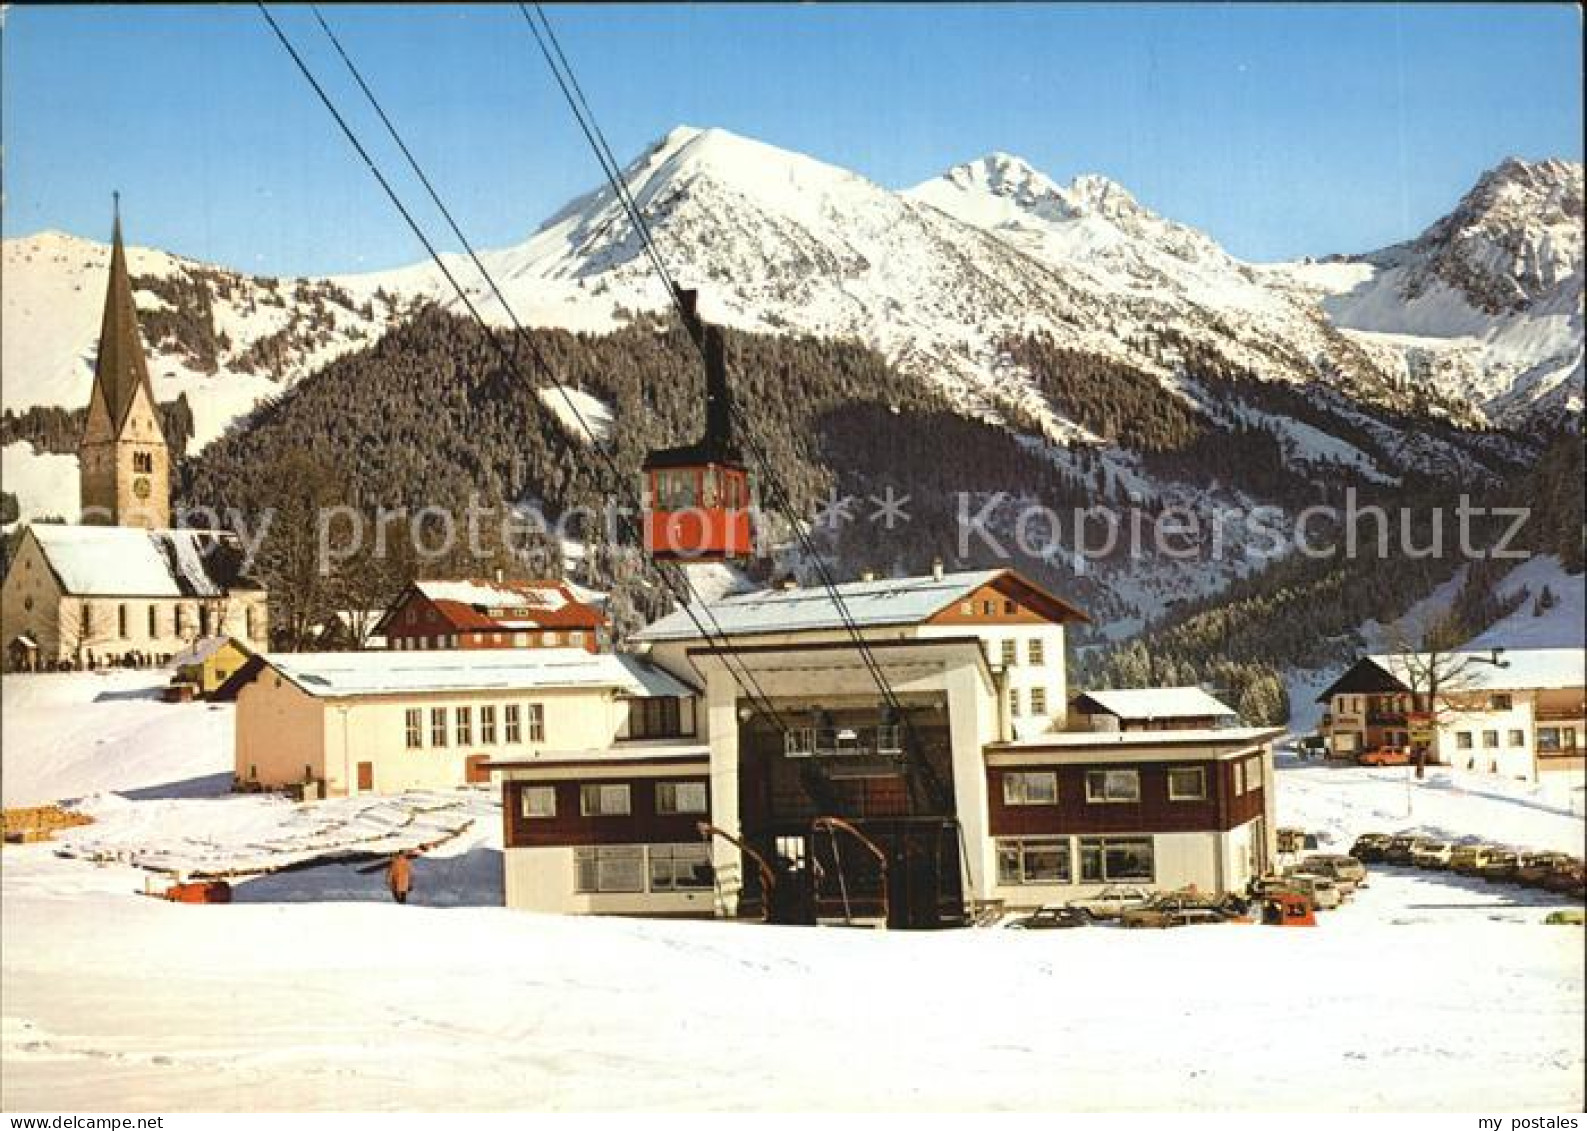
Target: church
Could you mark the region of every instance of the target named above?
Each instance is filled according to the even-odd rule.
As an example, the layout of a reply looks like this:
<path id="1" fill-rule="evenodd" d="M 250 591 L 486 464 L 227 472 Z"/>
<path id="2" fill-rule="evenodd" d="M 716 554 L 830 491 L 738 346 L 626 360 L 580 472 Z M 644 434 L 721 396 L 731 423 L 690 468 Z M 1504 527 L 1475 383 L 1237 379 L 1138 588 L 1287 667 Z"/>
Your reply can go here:
<path id="1" fill-rule="evenodd" d="M 201 637 L 230 634 L 251 648 L 268 647 L 267 595 L 262 585 L 245 575 L 245 554 L 231 531 L 171 528 L 171 458 L 158 413 L 139 330 L 117 209 L 108 281 L 93 381 L 79 451 L 81 515 L 78 525 L 33 523 L 21 532 L 0 591 L 0 639 L 4 639 L 4 663 L 9 670 L 51 670 L 165 662 Z"/>

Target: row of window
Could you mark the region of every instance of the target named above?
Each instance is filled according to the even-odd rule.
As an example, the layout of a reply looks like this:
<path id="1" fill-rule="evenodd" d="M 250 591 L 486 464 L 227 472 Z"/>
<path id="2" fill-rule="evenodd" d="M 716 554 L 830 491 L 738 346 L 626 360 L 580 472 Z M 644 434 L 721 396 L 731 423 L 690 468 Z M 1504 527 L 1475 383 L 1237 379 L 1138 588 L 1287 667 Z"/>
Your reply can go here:
<path id="1" fill-rule="evenodd" d="M 1038 637 L 1031 637 L 1026 642 L 1027 663 L 1032 666 L 1044 666 L 1046 662 L 1045 639 Z M 1019 657 L 1018 641 L 1014 639 L 1006 639 L 1001 642 L 1001 663 L 1004 668 L 1018 666 L 1020 662 Z"/>
<path id="2" fill-rule="evenodd" d="M 486 704 L 477 706 L 479 745 L 522 744 L 526 739 L 532 743 L 545 742 L 544 707 L 537 703 L 500 705 L 501 731 L 498 739 L 498 704 Z M 429 745 L 435 749 L 450 746 L 452 735 L 458 747 L 475 746 L 476 706 L 468 705 L 453 708 L 435 707 L 429 709 Z M 406 748 L 420 749 L 425 746 L 425 708 L 408 708 L 405 713 Z"/>
<path id="3" fill-rule="evenodd" d="M 1573 727 L 1538 727 L 1537 732 L 1537 746 L 1540 751 L 1553 752 L 1561 750 L 1573 750 L 1576 746 L 1576 734 Z M 1457 750 L 1473 750 L 1476 742 L 1476 731 L 1458 731 L 1455 736 Z M 1500 732 L 1496 729 L 1481 730 L 1481 745 L 1483 749 L 1500 749 Z M 1524 748 L 1526 744 L 1524 729 L 1509 729 L 1506 733 L 1507 743 L 1510 748 Z"/>
<path id="4" fill-rule="evenodd" d="M 1047 689 L 1042 687 L 1029 688 L 1029 706 L 1031 716 L 1046 716 L 1048 709 Z M 1021 717 L 1025 698 L 1021 688 L 1011 686 L 1009 690 L 1010 706 L 1011 717 Z"/>
<path id="5" fill-rule="evenodd" d="M 653 473 L 653 506 L 659 511 L 680 511 L 699 507 L 738 510 L 747 507 L 751 502 L 747 482 L 742 473 L 727 472 L 716 468 L 701 469 L 666 469 Z"/>
<path id="6" fill-rule="evenodd" d="M 1412 710 L 1413 697 L 1409 695 L 1342 695 L 1337 697 L 1339 713 L 1360 715 L 1365 712 L 1404 713 Z M 1486 708 L 1490 710 L 1509 710 L 1513 708 L 1513 694 L 1505 692 L 1496 692 L 1485 696 Z M 1467 696 L 1457 694 L 1458 698 L 1464 702 Z"/>
<path id="7" fill-rule="evenodd" d="M 580 893 L 665 893 L 712 889 L 714 876 L 708 849 L 704 844 L 653 844 L 649 845 L 611 845 L 579 847 L 574 851 L 575 890 Z"/>
<path id="8" fill-rule="evenodd" d="M 209 605 L 200 605 L 195 609 L 179 603 L 173 607 L 171 636 L 181 637 L 196 626 L 198 635 L 207 636 L 223 628 L 224 610 L 213 610 Z M 98 611 L 101 606 L 86 602 L 81 605 L 81 632 L 84 637 L 91 636 L 98 630 Z M 117 636 L 121 639 L 132 639 L 132 606 L 122 602 L 116 606 Z M 160 608 L 157 603 L 146 606 L 146 635 L 150 638 L 162 638 Z M 244 605 L 245 634 L 250 638 L 256 637 L 256 609 L 251 605 Z M 31 611 L 32 603 L 28 597 L 25 607 Z"/>
<path id="9" fill-rule="evenodd" d="M 708 810 L 707 788 L 705 782 L 658 782 L 655 791 L 655 807 L 658 815 L 705 815 Z M 595 783 L 580 785 L 580 816 L 629 816 L 632 812 L 632 787 L 628 784 Z M 551 819 L 557 817 L 557 788 L 552 785 L 533 785 L 522 788 L 520 795 L 520 813 L 524 819 Z"/>
<path id="10" fill-rule="evenodd" d="M 1079 861 L 1079 883 L 1133 882 L 1150 884 L 1155 881 L 1154 841 L 1151 837 L 1027 837 L 1023 838 L 997 838 L 998 884 L 1012 886 L 1075 883 L 1075 858 Z"/>
<path id="11" fill-rule="evenodd" d="M 565 642 L 557 631 L 547 630 L 539 633 L 533 641 L 528 633 L 520 632 L 483 632 L 470 634 L 475 642 L 496 645 L 510 644 L 518 648 L 527 648 L 534 644 L 546 647 L 557 647 L 564 646 L 581 648 L 585 646 L 585 633 L 581 630 L 568 631 Z M 393 636 L 394 650 L 435 650 L 456 649 L 459 645 L 459 634 L 442 634 L 434 636 Z"/>
<path id="12" fill-rule="evenodd" d="M 1016 771 L 1002 773 L 1003 804 L 1011 806 L 1056 805 L 1059 799 L 1056 771 Z M 1085 773 L 1085 798 L 1088 803 L 1135 803 L 1141 800 L 1140 772 L 1131 770 L 1092 770 Z M 1206 773 L 1203 767 L 1172 767 L 1167 770 L 1169 799 L 1173 801 L 1199 801 L 1208 798 Z M 1255 760 L 1255 783 L 1248 788 L 1256 788 L 1260 783 L 1260 760 Z M 1238 786 L 1243 780 L 1237 767 L 1237 792 L 1246 792 Z"/>

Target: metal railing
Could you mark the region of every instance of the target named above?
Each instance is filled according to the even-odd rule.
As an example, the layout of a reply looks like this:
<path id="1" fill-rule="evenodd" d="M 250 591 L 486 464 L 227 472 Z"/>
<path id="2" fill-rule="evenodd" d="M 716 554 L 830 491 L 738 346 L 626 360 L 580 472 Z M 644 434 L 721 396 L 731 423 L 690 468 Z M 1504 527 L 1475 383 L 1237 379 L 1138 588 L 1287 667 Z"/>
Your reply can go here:
<path id="1" fill-rule="evenodd" d="M 785 755 L 790 758 L 831 757 L 897 756 L 903 753 L 901 724 L 881 724 L 873 727 L 815 727 L 793 728 L 785 732 Z"/>

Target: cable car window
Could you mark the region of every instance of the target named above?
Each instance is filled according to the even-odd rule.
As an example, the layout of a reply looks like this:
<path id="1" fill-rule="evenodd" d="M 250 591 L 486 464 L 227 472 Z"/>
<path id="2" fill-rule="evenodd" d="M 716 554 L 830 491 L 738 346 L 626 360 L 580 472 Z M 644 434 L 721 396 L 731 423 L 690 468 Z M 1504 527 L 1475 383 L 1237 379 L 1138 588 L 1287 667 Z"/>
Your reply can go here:
<path id="1" fill-rule="evenodd" d="M 716 508 L 721 506 L 721 481 L 722 473 L 718 468 L 706 468 L 701 474 L 702 488 L 702 506 L 706 508 Z"/>

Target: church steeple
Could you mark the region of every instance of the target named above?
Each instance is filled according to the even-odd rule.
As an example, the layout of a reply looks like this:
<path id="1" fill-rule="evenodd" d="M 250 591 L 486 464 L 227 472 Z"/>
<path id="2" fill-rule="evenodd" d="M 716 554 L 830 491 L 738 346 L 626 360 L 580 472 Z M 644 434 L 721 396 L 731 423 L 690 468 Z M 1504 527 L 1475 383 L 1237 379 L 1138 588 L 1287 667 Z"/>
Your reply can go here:
<path id="1" fill-rule="evenodd" d="M 116 192 L 109 276 L 88 414 L 80 447 L 80 493 L 84 523 L 162 527 L 169 526 L 169 457 L 159 419 L 139 330 L 122 235 L 118 196 Z"/>

